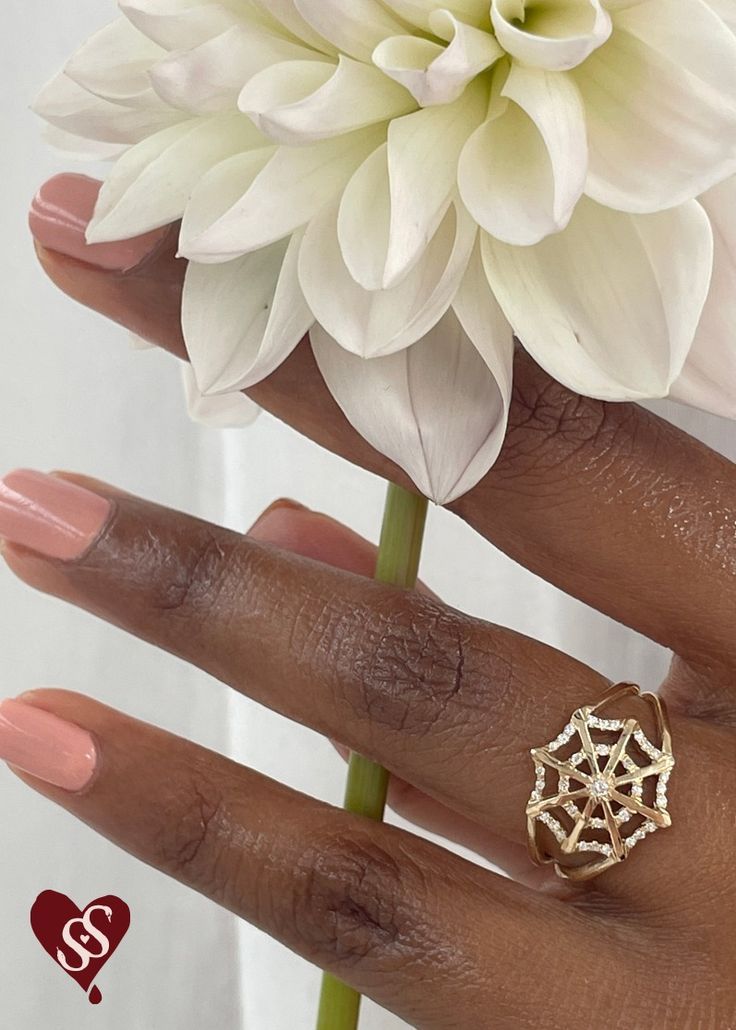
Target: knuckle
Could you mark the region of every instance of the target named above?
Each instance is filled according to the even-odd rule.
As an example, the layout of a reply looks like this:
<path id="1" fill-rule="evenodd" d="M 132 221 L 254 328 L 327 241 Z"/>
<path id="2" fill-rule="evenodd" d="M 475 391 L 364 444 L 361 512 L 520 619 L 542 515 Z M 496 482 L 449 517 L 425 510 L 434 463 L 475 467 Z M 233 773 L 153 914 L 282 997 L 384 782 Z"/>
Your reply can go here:
<path id="1" fill-rule="evenodd" d="M 184 782 L 169 806 L 169 813 L 162 821 L 154 847 L 158 866 L 170 875 L 219 897 L 220 890 L 216 882 L 219 859 L 226 847 L 224 800 L 216 788 L 199 775 Z"/>
<path id="2" fill-rule="evenodd" d="M 579 445 L 593 441 L 598 437 L 605 420 L 605 404 L 576 395 L 554 380 L 536 376 L 518 379 L 514 387 L 510 425 L 511 440 L 506 448 L 512 452 L 539 459 L 541 454 L 549 454 L 554 443 L 555 458 L 559 461 Z"/>
<path id="3" fill-rule="evenodd" d="M 323 835 L 303 852 L 297 865 L 292 910 L 290 914 L 291 924 L 310 952 L 330 956 L 332 961 L 347 965 L 374 960 L 379 961 L 400 952 L 404 955 L 419 947 L 416 935 L 418 922 L 416 915 L 428 897 L 422 870 L 404 854 L 400 861 L 367 833 L 348 837 L 342 834 Z"/>
<path id="4" fill-rule="evenodd" d="M 160 557 L 160 573 L 153 582 L 150 604 L 154 611 L 164 616 L 199 612 L 210 607 L 222 588 L 230 566 L 225 549 L 215 533 L 205 529 L 195 534 L 182 546 L 173 548 Z"/>
<path id="5" fill-rule="evenodd" d="M 614 462 L 625 465 L 626 454 L 634 447 L 637 422 L 633 405 L 612 404 L 576 394 L 548 376 L 528 359 L 522 357 L 517 363 L 508 431 L 504 446 L 494 471 L 501 478 L 513 479 L 520 476 L 537 481 L 557 477 L 563 469 L 568 476 L 578 463 L 586 475 L 597 476 L 605 472 Z"/>
<path id="6" fill-rule="evenodd" d="M 481 668 L 472 620 L 422 595 L 405 595 L 386 590 L 377 592 L 369 609 L 356 613 L 344 613 L 325 627 L 325 645 L 335 677 L 335 689 L 356 715 L 371 726 L 421 738 L 452 721 L 454 715 L 470 708 L 477 711 L 480 691 L 487 689 L 489 668 Z"/>

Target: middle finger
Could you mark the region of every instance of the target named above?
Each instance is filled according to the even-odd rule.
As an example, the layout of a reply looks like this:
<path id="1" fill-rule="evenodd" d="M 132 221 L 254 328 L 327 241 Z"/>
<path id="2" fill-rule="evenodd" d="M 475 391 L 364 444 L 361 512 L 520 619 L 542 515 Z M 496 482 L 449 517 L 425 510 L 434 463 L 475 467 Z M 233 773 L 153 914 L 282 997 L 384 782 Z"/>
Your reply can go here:
<path id="1" fill-rule="evenodd" d="M 500 460 L 480 484 L 454 505 L 459 514 L 512 557 L 567 592 L 681 654 L 693 667 L 713 668 L 713 655 L 721 656 L 722 673 L 714 689 L 712 677 L 704 689 L 703 710 L 723 708 L 732 716 L 736 638 L 732 631 L 736 607 L 734 527 L 736 523 L 736 475 L 731 462 L 635 404 L 609 404 L 576 395 L 557 384 L 522 353 L 516 358 L 509 430 Z M 138 268 L 124 275 L 93 267 L 93 251 L 88 264 L 39 247 L 39 256 L 47 273 L 65 292 L 182 357 L 187 356 L 179 318 L 185 263 L 174 259 L 176 245 L 174 232 L 166 245 Z M 249 392 L 257 402 L 322 445 L 387 478 L 405 482 L 407 478 L 353 429 L 339 410 L 317 369 L 307 340 L 273 375 Z M 94 194 L 99 184 L 88 184 Z"/>
<path id="2" fill-rule="evenodd" d="M 6 478 L 0 496 L 0 534 L 35 551 L 9 546 L 5 555 L 14 571 L 29 583 L 87 609 L 176 654 L 264 704 L 360 751 L 473 821 L 517 842 L 525 840 L 525 804 L 534 778 L 528 748 L 546 744 L 564 726 L 575 707 L 596 701 L 608 681 L 568 656 L 519 634 L 472 619 L 420 594 L 403 592 L 254 543 L 232 532 L 88 482 L 86 486 L 36 473 L 15 473 Z M 707 766 L 709 726 L 681 721 L 678 736 L 678 802 L 687 811 L 698 811 L 702 797 L 695 766 Z M 622 891 L 629 893 L 634 880 L 624 877 Z M 646 888 L 641 876 L 636 890 Z"/>

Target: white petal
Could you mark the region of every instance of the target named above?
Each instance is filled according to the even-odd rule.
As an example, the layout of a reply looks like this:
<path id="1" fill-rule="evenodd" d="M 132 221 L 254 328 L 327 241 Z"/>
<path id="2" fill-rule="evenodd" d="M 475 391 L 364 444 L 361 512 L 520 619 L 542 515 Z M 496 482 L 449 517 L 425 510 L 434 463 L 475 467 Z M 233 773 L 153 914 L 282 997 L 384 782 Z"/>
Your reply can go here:
<path id="1" fill-rule="evenodd" d="M 297 10 L 294 0 L 253 0 L 257 7 L 269 17 L 275 19 L 288 30 L 297 39 L 304 42 L 320 53 L 333 55 L 337 54 L 335 48 L 325 40 L 308 24 Z"/>
<path id="2" fill-rule="evenodd" d="M 137 30 L 123 17 L 95 33 L 67 63 L 64 69 L 67 76 L 88 92 L 114 103 L 122 103 L 127 106 L 139 106 L 146 103 L 150 95 L 151 85 L 149 74 L 152 65 L 164 55 L 165 51 Z"/>
<path id="3" fill-rule="evenodd" d="M 337 229 L 338 240 L 344 263 L 351 277 L 366 290 L 378 290 L 383 288 L 390 228 L 391 211 L 387 154 L 388 145 L 384 144 L 373 152 L 355 173 L 346 187 L 339 206 Z"/>
<path id="4" fill-rule="evenodd" d="M 407 88 L 422 107 L 449 104 L 456 100 L 471 81 L 497 61 L 504 53 L 491 34 L 460 22 L 449 12 L 440 9 L 430 16 L 433 33 L 450 42 L 447 46 L 415 36 L 393 36 L 378 45 L 373 54 L 373 61 L 385 74 Z"/>
<path id="5" fill-rule="evenodd" d="M 418 111 L 405 117 L 393 120 L 389 128 L 388 145 L 373 154 L 355 174 L 343 193 L 338 222 L 338 233 L 343 257 L 353 279 L 367 290 L 390 289 L 401 282 L 421 258 L 443 219 L 456 192 L 458 158 L 466 138 L 483 117 L 487 106 L 487 89 L 483 83 L 474 83 L 455 104 Z"/>
<path id="6" fill-rule="evenodd" d="M 179 255 L 191 258 L 197 241 L 232 208 L 246 194 L 258 175 L 277 152 L 275 147 L 266 147 L 256 150 L 243 152 L 221 162 L 204 175 L 193 191 L 183 216 L 179 245 Z M 233 252 L 221 254 L 196 255 L 197 262 L 222 262 L 232 260 Z M 229 247 L 237 248 L 238 242 L 237 234 L 233 233 L 231 239 L 227 242 Z M 234 251 L 236 257 L 242 252 Z"/>
<path id="7" fill-rule="evenodd" d="M 151 80 L 157 93 L 171 105 L 197 114 L 237 107 L 238 96 L 244 84 L 259 72 L 278 61 L 316 59 L 320 56 L 310 49 L 258 26 L 235 25 L 223 33 L 190 50 L 173 54 L 166 60 L 160 61 L 151 72 Z"/>
<path id="8" fill-rule="evenodd" d="M 498 385 L 504 408 L 503 418 L 499 424 L 499 433 L 496 441 L 499 451 L 504 438 L 511 399 L 513 380 L 514 342 L 513 330 L 492 292 L 485 272 L 479 235 L 465 274 L 452 306 L 464 330 L 486 363 Z"/>
<path id="9" fill-rule="evenodd" d="M 51 146 L 62 152 L 65 158 L 89 162 L 94 161 L 106 161 L 114 159 L 122 155 L 127 150 L 127 144 L 114 143 L 110 144 L 87 139 L 67 132 L 52 125 L 46 124 L 42 130 L 42 137 Z"/>
<path id="10" fill-rule="evenodd" d="M 490 29 L 489 0 L 451 0 L 443 3 L 436 0 L 384 0 L 385 6 L 396 13 L 403 20 L 428 32 L 431 31 L 431 15 L 440 7 L 448 10 L 468 25 Z"/>
<path id="11" fill-rule="evenodd" d="M 697 333 L 682 374 L 673 387 L 671 396 L 692 405 L 725 417 L 736 418 L 736 176 L 703 195 L 700 200 L 710 219 L 714 233 L 715 246 L 713 276 L 708 297 Z"/>
<path id="12" fill-rule="evenodd" d="M 339 52 L 366 62 L 370 61 L 371 55 L 377 44 L 388 36 L 404 32 L 404 27 L 398 20 L 391 16 L 379 0 L 352 0 L 349 4 L 341 0 L 294 0 L 297 10 L 316 32 L 335 46 Z"/>
<path id="13" fill-rule="evenodd" d="M 451 310 L 423 339 L 397 354 L 365 360 L 346 352 L 318 325 L 311 332 L 313 351 L 327 386 L 350 422 L 371 444 L 405 470 L 421 492 L 440 504 L 448 504 L 475 486 L 495 460 L 503 431 L 505 402 L 496 379 L 464 331 L 456 315 Z"/>
<path id="14" fill-rule="evenodd" d="M 190 264 L 187 271 L 182 306 L 182 325 L 188 352 L 200 391 L 207 395 L 249 388 L 268 376 L 285 360 L 311 328 L 314 319 L 305 302 L 298 282 L 297 263 L 301 235 L 297 234 L 289 241 L 281 241 L 263 250 L 221 265 Z"/>
<path id="15" fill-rule="evenodd" d="M 182 366 L 182 378 L 187 409 L 192 420 L 208 427 L 220 429 L 241 428 L 252 424 L 258 416 L 261 409 L 244 394 L 238 392 L 220 396 L 204 397 L 198 389 L 191 367 L 185 362 Z"/>
<path id="16" fill-rule="evenodd" d="M 583 106 L 577 87 L 566 73 L 545 71 L 514 64 L 501 94 L 514 102 L 504 105 L 470 137 L 460 157 L 458 183 L 463 201 L 481 226 L 498 239 L 518 245 L 531 245 L 566 226 L 585 185 L 587 173 L 587 149 Z"/>
<path id="17" fill-rule="evenodd" d="M 280 147 L 236 199 L 228 192 L 227 201 L 230 205 L 215 221 L 196 234 L 195 223 L 202 224 L 200 216 L 184 219 L 181 249 L 185 256 L 202 261 L 226 260 L 263 247 L 284 237 L 305 224 L 343 188 L 359 165 L 382 141 L 383 129 L 368 129 L 298 148 Z M 196 193 L 191 200 L 194 205 L 197 198 Z"/>
<path id="18" fill-rule="evenodd" d="M 716 12 L 732 32 L 736 33 L 736 5 L 733 0 L 707 0 L 709 7 Z"/>
<path id="19" fill-rule="evenodd" d="M 464 143 L 485 116 L 487 104 L 487 88 L 481 80 L 470 86 L 454 104 L 421 110 L 391 122 L 388 135 L 388 161 L 391 196 L 391 226 L 383 285 L 386 289 L 398 284 L 420 258 L 445 215 L 456 186 L 458 161 Z"/>
<path id="20" fill-rule="evenodd" d="M 732 110 L 736 103 L 734 92 L 736 85 L 736 41 L 729 32 L 724 32 L 722 20 L 704 0 L 646 0 L 641 3 L 617 14 L 615 24 L 617 33 L 624 31 L 640 41 L 671 64 L 680 65 L 685 72 L 694 74 L 699 81 L 712 87 Z"/>
<path id="21" fill-rule="evenodd" d="M 571 69 L 583 63 L 593 51 L 602 46 L 610 36 L 612 27 L 610 16 L 597 0 L 571 0 L 563 4 L 555 0 L 492 0 L 492 21 L 499 41 L 504 50 L 524 64 L 553 71 Z"/>
<path id="22" fill-rule="evenodd" d="M 403 115 L 416 106 L 408 92 L 382 75 L 378 69 L 341 55 L 339 63 L 292 61 L 275 64 L 252 78 L 243 89 L 238 104 L 268 136 L 279 142 L 295 145 L 318 141 Z"/>
<path id="23" fill-rule="evenodd" d="M 476 235 L 475 224 L 461 207 L 452 206 L 421 259 L 399 285 L 387 290 L 367 291 L 351 278 L 342 256 L 337 233 L 338 204 L 321 211 L 308 227 L 299 260 L 299 274 L 304 294 L 316 320 L 346 349 L 365 357 L 390 353 L 405 348 L 427 333 L 442 316 L 452 302 L 467 265 Z"/>
<path id="24" fill-rule="evenodd" d="M 235 111 L 223 115 L 183 122 L 150 137 L 127 152 L 117 163 L 101 189 L 94 217 L 87 230 L 87 242 L 97 243 L 135 236 L 180 219 L 193 190 L 200 180 L 213 166 L 234 154 L 262 145 L 265 141 L 249 121 Z"/>
<path id="25" fill-rule="evenodd" d="M 104 100 L 89 93 L 61 72 L 43 87 L 32 106 L 37 114 L 51 124 L 70 134 L 110 144 L 135 144 L 151 134 L 183 119 L 182 112 L 174 111 L 157 98 L 154 92 L 150 90 L 150 105 L 132 108 Z"/>
<path id="26" fill-rule="evenodd" d="M 616 30 L 610 42 L 573 73 L 585 99 L 590 157 L 590 173 L 586 192 L 600 204 L 639 213 L 664 209 L 691 199 L 736 171 L 736 38 L 700 0 L 651 0 L 616 14 Z"/>
<path id="27" fill-rule="evenodd" d="M 483 236 L 484 263 L 491 287 L 518 337 L 537 362 L 556 379 L 576 392 L 607 400 L 623 400 L 665 396 L 680 372 L 690 348 L 707 294 L 712 264 L 712 232 L 702 208 L 694 201 L 666 212 L 643 216 L 623 215 L 582 199 L 567 229 L 530 248 L 513 247 Z"/>
<path id="28" fill-rule="evenodd" d="M 198 0 L 118 0 L 121 11 L 129 21 L 149 38 L 168 50 L 189 49 L 221 33 L 240 20 L 235 12 L 235 5 L 215 2 L 209 3 Z"/>

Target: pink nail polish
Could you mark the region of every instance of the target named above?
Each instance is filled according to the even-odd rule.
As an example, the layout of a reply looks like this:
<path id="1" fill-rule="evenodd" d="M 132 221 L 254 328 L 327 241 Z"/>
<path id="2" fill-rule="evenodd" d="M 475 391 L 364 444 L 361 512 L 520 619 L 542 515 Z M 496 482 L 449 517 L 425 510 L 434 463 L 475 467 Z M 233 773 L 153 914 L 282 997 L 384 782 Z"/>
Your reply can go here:
<path id="1" fill-rule="evenodd" d="M 22 702 L 8 699 L 0 702 L 0 759 L 45 782 L 70 791 L 81 791 L 91 780 L 97 764 L 97 751 L 92 737 L 87 731 L 44 710 Z"/>
<path id="2" fill-rule="evenodd" d="M 107 243 L 86 244 L 85 231 L 92 217 L 101 185 L 99 181 L 77 174 L 62 174 L 51 179 L 43 185 L 32 202 L 29 218 L 29 226 L 36 241 L 45 248 L 87 263 L 104 270 L 123 272 L 132 270 L 150 255 L 168 232 L 168 226 L 131 239 Z"/>
<path id="3" fill-rule="evenodd" d="M 60 478 L 28 470 L 16 470 L 5 476 L 0 482 L 0 536 L 9 542 L 34 550 L 47 557 L 67 561 L 80 557 L 98 537 L 108 520 L 112 507 L 108 500 L 77 485 Z"/>

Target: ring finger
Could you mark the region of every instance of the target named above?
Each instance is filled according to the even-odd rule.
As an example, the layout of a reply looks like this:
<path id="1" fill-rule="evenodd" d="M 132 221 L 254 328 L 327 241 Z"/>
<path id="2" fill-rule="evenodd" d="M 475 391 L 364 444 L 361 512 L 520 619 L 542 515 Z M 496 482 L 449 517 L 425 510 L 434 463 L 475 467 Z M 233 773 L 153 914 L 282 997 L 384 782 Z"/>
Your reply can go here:
<path id="1" fill-rule="evenodd" d="M 608 940 L 601 945 L 599 927 L 590 926 L 585 913 L 509 882 L 397 828 L 367 824 L 364 819 L 335 810 L 207 750 L 78 695 L 57 691 L 38 691 L 0 705 L 0 748 L 25 781 L 129 852 L 218 902 L 423 1030 L 451 1030 L 461 1012 L 464 1027 L 488 1027 L 488 1012 L 493 1012 L 493 1027 L 516 1027 L 559 993 L 559 1003 L 551 1011 L 562 1011 L 562 987 L 541 984 L 528 970 L 551 967 L 558 947 L 569 957 L 580 948 L 593 955 L 598 989 L 614 990 L 614 972 L 628 963 L 634 982 L 639 975 L 634 964 Z M 631 931 L 626 940 L 640 948 L 637 934 Z"/>
<path id="2" fill-rule="evenodd" d="M 87 609 L 184 658 L 249 696 L 362 752 L 469 819 L 515 842 L 526 839 L 524 808 L 533 777 L 528 748 L 549 742 L 581 704 L 594 703 L 608 684 L 601 676 L 565 655 L 519 634 L 472 619 L 418 593 L 404 593 L 258 544 L 229 531 L 113 491 L 97 483 L 22 472 L 5 477 L 0 494 L 0 534 L 22 547 L 6 547 L 5 557 L 16 573 L 29 583 Z M 678 719 L 678 803 L 691 812 L 699 811 L 714 741 L 707 723 Z M 648 863 L 640 876 L 616 879 L 622 893 L 648 892 L 660 865 Z M 659 843 L 658 858 L 678 862 L 679 848 Z M 678 883 L 674 867 L 670 884 Z"/>

